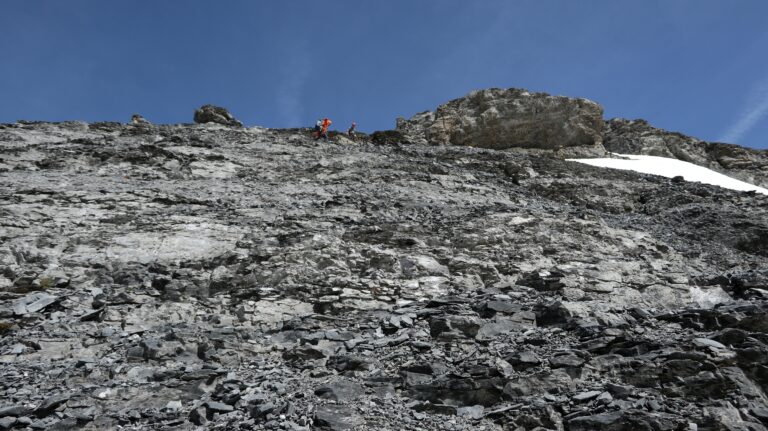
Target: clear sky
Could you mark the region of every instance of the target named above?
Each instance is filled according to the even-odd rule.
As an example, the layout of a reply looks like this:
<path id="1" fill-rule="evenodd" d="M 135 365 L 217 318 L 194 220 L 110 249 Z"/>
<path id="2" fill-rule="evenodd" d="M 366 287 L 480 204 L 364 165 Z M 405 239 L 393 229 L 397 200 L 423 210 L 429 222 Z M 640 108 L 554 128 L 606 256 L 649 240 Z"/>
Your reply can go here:
<path id="1" fill-rule="evenodd" d="M 98 0 L 3 0 L 0 27 L 0 123 L 21 119 L 44 120 L 126 121 L 136 112 L 157 123 L 191 122 L 194 109 L 207 102 L 224 106 L 246 124 L 273 127 L 310 126 L 319 116 L 329 116 L 340 130 L 355 119 L 363 132 L 393 128 L 397 116 L 409 117 L 478 88 L 513 87 L 596 100 L 604 106 L 606 117 L 645 118 L 655 126 L 711 140 L 768 149 L 768 0 L 518 0 L 389 0 L 385 1 L 339 0 L 243 1 L 153 0 L 112 1 Z"/>

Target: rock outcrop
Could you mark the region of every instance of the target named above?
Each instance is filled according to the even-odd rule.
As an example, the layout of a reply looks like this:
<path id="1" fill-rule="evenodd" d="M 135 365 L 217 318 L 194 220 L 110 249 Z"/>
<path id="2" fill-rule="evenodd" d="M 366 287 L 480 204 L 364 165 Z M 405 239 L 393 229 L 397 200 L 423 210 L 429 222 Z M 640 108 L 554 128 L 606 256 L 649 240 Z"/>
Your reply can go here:
<path id="1" fill-rule="evenodd" d="M 569 162 L 547 155 L 456 146 L 402 145 L 399 132 L 360 136 L 354 144 L 315 143 L 308 130 L 153 125 L 21 122 L 0 127 L 0 429 L 31 429 L 434 430 L 765 430 L 768 419 L 768 196 Z"/>
<path id="2" fill-rule="evenodd" d="M 604 136 L 604 145 L 606 150 L 615 153 L 648 155 L 675 158 L 712 169 L 741 180 L 763 187 L 768 187 L 768 151 L 751 149 L 724 143 L 712 143 L 678 133 L 656 128 L 643 120 L 629 120 L 617 118 L 606 121 Z"/>
<path id="3" fill-rule="evenodd" d="M 208 123 L 216 123 L 233 127 L 243 127 L 243 124 L 232 115 L 227 109 L 208 104 L 197 109 L 194 114 L 194 122 L 199 124 Z"/>
<path id="4" fill-rule="evenodd" d="M 603 111 L 600 105 L 591 101 L 514 89 L 490 89 L 475 91 L 466 96 L 441 105 L 433 112 L 420 113 L 408 120 L 398 119 L 397 128 L 409 142 L 469 146 L 496 149 L 523 148 L 551 150 L 566 150 L 566 154 L 600 155 L 604 153 L 602 146 Z"/>
<path id="5" fill-rule="evenodd" d="M 151 125 L 151 122 L 150 122 L 142 116 L 139 114 L 133 114 L 131 118 L 131 124 L 136 125 L 142 125 L 147 126 Z"/>

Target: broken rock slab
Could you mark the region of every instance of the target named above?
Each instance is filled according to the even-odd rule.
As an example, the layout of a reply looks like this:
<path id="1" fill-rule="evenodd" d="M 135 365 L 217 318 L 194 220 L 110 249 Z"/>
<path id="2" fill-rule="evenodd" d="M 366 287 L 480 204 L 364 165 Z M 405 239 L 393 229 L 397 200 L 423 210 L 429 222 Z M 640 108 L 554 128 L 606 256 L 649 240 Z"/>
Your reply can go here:
<path id="1" fill-rule="evenodd" d="M 59 300 L 59 297 L 43 292 L 33 292 L 14 302 L 12 307 L 15 315 L 20 316 L 40 311 Z"/>

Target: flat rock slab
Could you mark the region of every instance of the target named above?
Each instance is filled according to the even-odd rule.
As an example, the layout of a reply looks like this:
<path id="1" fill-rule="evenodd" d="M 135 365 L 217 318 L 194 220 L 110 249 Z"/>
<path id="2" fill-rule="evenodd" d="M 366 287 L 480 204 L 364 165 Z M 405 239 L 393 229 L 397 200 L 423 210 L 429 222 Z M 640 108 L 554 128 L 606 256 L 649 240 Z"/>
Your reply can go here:
<path id="1" fill-rule="evenodd" d="M 323 406 L 318 406 L 315 415 L 315 425 L 321 427 L 335 431 L 350 430 L 356 427 L 364 424 L 364 419 L 358 414 L 356 410 L 350 407 L 335 405 L 327 405 Z"/>
<path id="2" fill-rule="evenodd" d="M 349 402 L 357 399 L 365 393 L 364 388 L 360 384 L 347 381 L 338 381 L 320 387 L 314 392 L 318 397 L 343 402 Z"/>
<path id="3" fill-rule="evenodd" d="M 575 395 L 571 398 L 574 400 L 578 402 L 582 402 L 591 400 L 596 398 L 601 395 L 602 391 L 586 391 L 588 392 L 583 392 Z"/>
<path id="4" fill-rule="evenodd" d="M 43 292 L 34 292 L 14 302 L 12 307 L 15 315 L 19 316 L 37 312 L 42 310 L 54 303 L 60 298 Z"/>

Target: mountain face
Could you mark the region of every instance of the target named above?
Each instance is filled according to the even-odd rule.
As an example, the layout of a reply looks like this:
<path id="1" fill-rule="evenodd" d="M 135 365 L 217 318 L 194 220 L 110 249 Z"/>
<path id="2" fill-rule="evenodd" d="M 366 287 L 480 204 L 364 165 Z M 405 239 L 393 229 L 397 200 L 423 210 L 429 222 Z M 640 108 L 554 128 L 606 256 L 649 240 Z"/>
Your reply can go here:
<path id="1" fill-rule="evenodd" d="M 313 141 L 308 129 L 233 128 L 218 124 L 179 125 L 18 122 L 0 128 L 0 429 L 174 429 L 695 430 L 765 430 L 768 418 L 768 196 L 630 172 L 598 168 L 553 157 L 554 152 L 589 152 L 601 145 L 630 147 L 649 133 L 615 119 L 589 133 L 554 130 L 542 148 L 497 151 L 482 141 L 445 141 L 473 146 L 411 143 L 424 128 L 412 122 L 396 131 L 328 142 Z M 496 136 L 464 125 L 460 136 Z M 566 136 L 593 136 L 589 140 L 563 141 Z"/>

